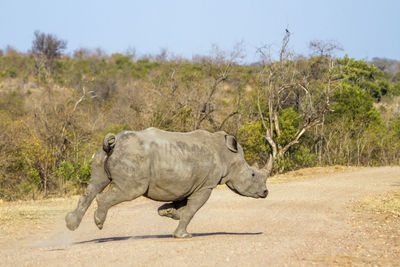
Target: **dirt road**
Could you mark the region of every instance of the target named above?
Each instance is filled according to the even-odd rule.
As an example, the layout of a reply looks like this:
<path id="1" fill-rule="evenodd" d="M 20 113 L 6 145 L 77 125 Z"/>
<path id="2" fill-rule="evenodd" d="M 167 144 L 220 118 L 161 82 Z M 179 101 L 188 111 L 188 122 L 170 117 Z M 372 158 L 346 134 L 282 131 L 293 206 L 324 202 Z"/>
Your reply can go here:
<path id="1" fill-rule="evenodd" d="M 93 222 L 93 212 L 89 211 L 78 229 L 73 232 L 67 231 L 62 216 L 54 223 L 20 241 L 0 243 L 0 266 L 202 266 L 275 266 L 324 265 L 333 263 L 326 260 L 332 257 L 345 257 L 351 261 L 354 256 L 354 247 L 360 245 L 357 240 L 352 239 L 355 229 L 350 222 L 351 208 L 351 201 L 367 195 L 400 188 L 400 167 L 384 167 L 382 168 L 368 168 L 344 173 L 329 175 L 301 181 L 269 185 L 270 195 L 265 199 L 252 199 L 239 196 L 226 189 L 216 189 L 207 203 L 194 217 L 187 230 L 195 235 L 190 239 L 172 239 L 171 235 L 178 222 L 158 215 L 156 210 L 160 203 L 144 199 L 121 204 L 111 209 L 103 229 L 99 231 Z"/>

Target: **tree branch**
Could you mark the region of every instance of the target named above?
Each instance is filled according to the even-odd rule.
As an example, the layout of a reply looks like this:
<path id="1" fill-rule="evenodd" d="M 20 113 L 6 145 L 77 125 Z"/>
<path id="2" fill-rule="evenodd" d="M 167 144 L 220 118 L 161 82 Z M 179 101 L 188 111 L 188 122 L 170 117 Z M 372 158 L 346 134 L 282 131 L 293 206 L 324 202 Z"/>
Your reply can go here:
<path id="1" fill-rule="evenodd" d="M 304 133 L 310 128 L 320 123 L 320 122 L 318 119 L 311 122 L 307 123 L 297 132 L 294 139 L 290 142 L 280 151 L 279 152 L 279 156 L 282 157 L 287 151 L 290 147 L 294 145 L 299 143 L 299 140 Z"/>
<path id="2" fill-rule="evenodd" d="M 238 111 L 233 111 L 235 112 L 230 113 L 222 122 L 218 128 L 218 130 L 222 130 L 223 127 L 226 122 L 232 117 L 239 113 Z"/>

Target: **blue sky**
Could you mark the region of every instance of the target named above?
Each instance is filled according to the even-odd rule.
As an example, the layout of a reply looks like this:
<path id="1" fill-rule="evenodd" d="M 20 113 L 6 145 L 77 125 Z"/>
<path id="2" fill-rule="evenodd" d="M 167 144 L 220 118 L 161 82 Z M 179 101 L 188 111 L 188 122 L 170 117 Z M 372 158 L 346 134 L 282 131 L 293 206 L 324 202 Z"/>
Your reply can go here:
<path id="1" fill-rule="evenodd" d="M 205 0 L 201 1 L 181 0 L 143 0 L 139 1 L 71 0 L 67 1 L 45 0 L 28 1 L 16 0 L 0 0 L 0 50 L 10 45 L 23 52 L 31 49 L 34 30 L 55 34 L 60 38 L 68 41 L 68 53 L 80 47 L 91 48 L 102 47 L 107 53 L 124 52 L 131 47 L 135 48 L 138 55 L 159 53 L 162 48 L 166 48 L 169 52 L 189 58 L 196 54 L 209 54 L 212 43 L 218 45 L 221 49 L 229 50 L 238 42 L 243 41 L 247 55 L 246 62 L 256 60 L 256 48 L 268 43 L 277 49 L 287 26 L 292 33 L 290 47 L 297 53 L 309 55 L 308 44 L 311 40 L 336 40 L 346 49 L 340 55 L 346 54 L 357 59 L 371 59 L 375 57 L 385 57 L 400 60 L 400 1 L 392 0 L 338 0 L 334 1 L 300 0 L 272 1 L 250 0 L 242 1 L 230 0 Z"/>

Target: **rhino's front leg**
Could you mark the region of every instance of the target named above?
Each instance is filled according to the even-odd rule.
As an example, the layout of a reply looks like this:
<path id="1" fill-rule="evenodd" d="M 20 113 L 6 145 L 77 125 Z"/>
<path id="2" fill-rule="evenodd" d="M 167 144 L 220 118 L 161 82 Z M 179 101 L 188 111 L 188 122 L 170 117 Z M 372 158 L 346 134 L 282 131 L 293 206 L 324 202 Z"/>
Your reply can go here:
<path id="1" fill-rule="evenodd" d="M 192 236 L 192 235 L 187 232 L 186 228 L 196 212 L 201 208 L 208 199 L 211 193 L 212 189 L 204 189 L 194 193 L 188 198 L 186 206 L 181 210 L 180 215 L 180 220 L 178 226 L 173 235 L 173 237 L 180 238 L 188 238 Z"/>

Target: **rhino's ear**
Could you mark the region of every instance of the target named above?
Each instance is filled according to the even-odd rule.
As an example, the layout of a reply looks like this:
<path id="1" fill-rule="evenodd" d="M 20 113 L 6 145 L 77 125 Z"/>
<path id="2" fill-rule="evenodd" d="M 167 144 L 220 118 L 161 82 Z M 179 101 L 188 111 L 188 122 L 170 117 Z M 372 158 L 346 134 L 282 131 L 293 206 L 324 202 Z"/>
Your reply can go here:
<path id="1" fill-rule="evenodd" d="M 237 141 L 235 137 L 231 135 L 225 135 L 225 141 L 226 145 L 230 151 L 235 152 L 233 153 L 237 153 L 238 151 L 238 145 Z"/>

